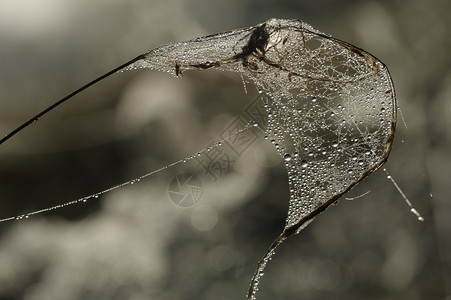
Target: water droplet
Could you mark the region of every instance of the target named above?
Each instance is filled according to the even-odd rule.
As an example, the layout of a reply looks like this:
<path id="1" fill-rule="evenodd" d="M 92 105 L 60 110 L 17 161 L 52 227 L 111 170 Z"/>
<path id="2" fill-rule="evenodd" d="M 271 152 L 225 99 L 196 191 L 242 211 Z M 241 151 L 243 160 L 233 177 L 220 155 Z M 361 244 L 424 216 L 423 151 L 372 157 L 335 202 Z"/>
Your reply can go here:
<path id="1" fill-rule="evenodd" d="M 292 159 L 291 155 L 287 153 L 287 154 L 284 155 L 284 161 L 287 162 L 291 161 Z"/>

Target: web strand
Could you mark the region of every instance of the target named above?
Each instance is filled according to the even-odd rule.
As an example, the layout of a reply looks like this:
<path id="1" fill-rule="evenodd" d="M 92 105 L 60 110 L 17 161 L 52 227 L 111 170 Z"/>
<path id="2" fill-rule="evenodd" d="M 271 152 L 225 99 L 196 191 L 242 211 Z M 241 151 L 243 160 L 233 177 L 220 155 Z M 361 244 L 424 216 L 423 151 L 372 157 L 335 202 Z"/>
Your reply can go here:
<path id="1" fill-rule="evenodd" d="M 405 201 L 406 203 L 409 207 L 411 212 L 416 216 L 419 221 L 424 221 L 424 219 L 418 211 L 414 208 L 412 204 L 402 190 L 394 179 L 389 173 L 385 167 L 383 170 L 387 175 L 387 178 L 391 181 L 402 197 Z"/>
<path id="2" fill-rule="evenodd" d="M 32 216 L 54 210 L 73 205 L 83 203 L 91 199 L 97 199 L 102 195 L 120 188 L 139 182 L 144 179 L 148 177 L 170 168 L 179 164 L 184 163 L 194 158 L 198 155 L 212 150 L 217 147 L 221 147 L 224 141 L 231 139 L 237 135 L 246 131 L 254 126 L 255 122 L 254 121 L 250 121 L 244 125 L 242 129 L 238 130 L 226 138 L 221 140 L 206 148 L 198 152 L 194 155 L 191 155 L 185 158 L 176 161 L 160 168 L 147 173 L 139 177 L 133 179 L 114 186 L 99 192 L 71 201 L 35 211 L 24 214 L 6 218 L 0 219 L 0 223 L 9 221 L 27 219 Z"/>

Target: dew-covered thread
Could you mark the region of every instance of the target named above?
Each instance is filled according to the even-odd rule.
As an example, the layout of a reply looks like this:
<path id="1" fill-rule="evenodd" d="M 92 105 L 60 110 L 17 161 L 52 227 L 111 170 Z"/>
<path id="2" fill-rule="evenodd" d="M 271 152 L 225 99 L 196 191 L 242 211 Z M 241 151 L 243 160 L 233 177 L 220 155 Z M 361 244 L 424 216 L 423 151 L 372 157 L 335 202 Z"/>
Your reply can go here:
<path id="1" fill-rule="evenodd" d="M 28 213 L 11 217 L 0 219 L 0 223 L 10 221 L 27 219 L 31 216 L 58 209 L 72 205 L 86 202 L 91 199 L 96 199 L 104 194 L 128 185 L 132 185 L 140 181 L 145 178 L 158 173 L 181 163 L 185 163 L 190 160 L 194 158 L 198 155 L 212 150 L 213 148 L 222 146 L 223 142 L 227 140 L 231 139 L 237 135 L 255 126 L 254 125 L 254 121 L 250 121 L 244 125 L 242 129 L 238 130 L 226 138 L 217 142 L 202 150 L 193 155 L 187 157 L 174 162 L 158 169 L 145 174 L 141 176 L 96 193 L 68 202 L 50 207 Z"/>

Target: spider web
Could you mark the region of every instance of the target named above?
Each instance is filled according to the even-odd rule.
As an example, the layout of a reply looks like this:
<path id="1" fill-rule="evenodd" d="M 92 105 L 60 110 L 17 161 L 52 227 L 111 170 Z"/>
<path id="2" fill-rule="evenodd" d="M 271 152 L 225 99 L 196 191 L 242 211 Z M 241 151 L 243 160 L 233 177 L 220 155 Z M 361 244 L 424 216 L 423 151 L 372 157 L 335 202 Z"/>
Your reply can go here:
<path id="1" fill-rule="evenodd" d="M 149 51 L 142 60 L 130 65 L 125 69 L 149 68 L 167 72 L 180 77 L 184 70 L 217 68 L 228 71 L 237 72 L 254 82 L 259 91 L 267 95 L 264 105 L 267 113 L 266 135 L 284 161 L 287 168 L 290 192 L 289 207 L 284 230 L 271 246 L 258 265 L 250 286 L 248 298 L 255 299 L 259 281 L 264 269 L 274 253 L 276 247 L 291 235 L 299 232 L 318 215 L 361 180 L 379 168 L 387 160 L 393 140 L 396 121 L 396 101 L 391 77 L 385 65 L 372 55 L 357 47 L 322 33 L 300 20 L 271 19 L 266 22 L 252 27 L 199 38 L 183 43 L 168 45 Z"/>
<path id="2" fill-rule="evenodd" d="M 388 158 L 394 135 L 396 120 L 396 100 L 390 75 L 384 64 L 364 50 L 320 32 L 304 22 L 297 20 L 271 19 L 255 26 L 194 39 L 190 41 L 162 46 L 146 53 L 94 80 L 56 103 L 25 123 L 1 140 L 2 143 L 46 113 L 78 93 L 115 72 L 140 68 L 148 68 L 170 73 L 175 76 L 182 76 L 184 71 L 217 68 L 238 73 L 253 82 L 259 91 L 267 96 L 264 105 L 267 115 L 265 133 L 283 160 L 287 169 L 290 193 L 288 213 L 283 231 L 275 240 L 258 264 L 248 292 L 248 299 L 255 299 L 259 281 L 268 262 L 274 253 L 277 246 L 290 236 L 298 233 L 318 215 L 356 184 L 382 166 Z M 103 191 L 80 199 L 20 216 L 3 219 L 0 222 L 21 218 L 81 202 L 127 185 L 192 158 L 192 156 Z M 249 122 L 241 130 L 247 130 L 250 126 Z M 200 152 L 210 151 L 208 147 Z"/>
<path id="3" fill-rule="evenodd" d="M 284 159 L 289 176 L 290 200 L 286 228 L 293 226 L 304 217 L 328 201 L 347 191 L 350 187 L 379 166 L 387 157 L 393 134 L 395 118 L 395 99 L 391 79 L 385 66 L 367 53 L 347 44 L 307 29 L 301 21 L 274 21 L 270 22 L 278 29 L 273 29 L 265 56 L 284 69 L 276 68 L 254 57 L 253 63 L 258 64 L 260 72 L 245 72 L 258 86 L 271 97 L 266 105 L 268 120 L 267 132 L 279 153 Z"/>
<path id="4" fill-rule="evenodd" d="M 143 58 L 124 69 L 148 68 L 168 72 L 176 76 L 182 75 L 184 70 L 217 68 L 240 73 L 254 82 L 259 90 L 267 94 L 265 106 L 268 115 L 266 133 L 285 162 L 289 176 L 290 192 L 289 210 L 285 229 L 295 226 L 305 217 L 329 201 L 337 199 L 359 181 L 382 165 L 387 159 L 393 138 L 396 116 L 394 89 L 387 69 L 381 62 L 368 53 L 352 45 L 326 35 L 299 20 L 270 19 L 266 22 L 253 27 L 241 29 L 195 39 L 187 42 L 167 45 L 150 51 Z"/>

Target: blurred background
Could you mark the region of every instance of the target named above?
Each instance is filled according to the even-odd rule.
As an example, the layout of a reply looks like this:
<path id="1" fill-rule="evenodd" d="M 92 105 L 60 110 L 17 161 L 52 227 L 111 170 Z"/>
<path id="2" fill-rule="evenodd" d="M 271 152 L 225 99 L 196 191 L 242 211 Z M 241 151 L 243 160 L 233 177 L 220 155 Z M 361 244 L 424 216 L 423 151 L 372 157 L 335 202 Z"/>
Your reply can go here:
<path id="1" fill-rule="evenodd" d="M 451 180 L 451 118 L 450 1 L 377 1 L 282 1 L 116 0 L 86 1 L 28 0 L 19 1 L 3 0 L 0 4 L 0 134 L 4 135 L 41 110 L 92 79 L 146 51 L 164 44 L 261 23 L 272 17 L 301 19 L 322 31 L 367 50 L 387 65 L 393 77 L 404 122 L 399 115 L 395 143 L 386 167 L 424 218 L 419 223 L 381 169 L 345 195 L 350 198 L 370 193 L 353 201 L 344 199 L 321 215 L 301 233 L 285 242 L 268 265 L 260 284 L 259 299 L 451 299 L 451 205 L 449 193 Z M 246 133 L 246 147 L 237 149 L 225 144 L 215 156 L 214 167 L 201 156 L 89 201 L 35 216 L 27 220 L 0 223 L 0 299 L 244 299 L 254 268 L 270 244 L 283 229 L 288 206 L 287 176 L 282 160 L 257 129 Z M 71 201 L 134 178 L 200 151 L 247 121 L 257 93 L 250 83 L 245 94 L 240 75 L 211 70 L 203 72 L 185 72 L 182 78 L 145 70 L 121 73 L 101 82 L 43 118 L 0 147 L 0 219 Z M 191 205 L 180 206 L 177 201 L 194 191 Z"/>

